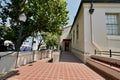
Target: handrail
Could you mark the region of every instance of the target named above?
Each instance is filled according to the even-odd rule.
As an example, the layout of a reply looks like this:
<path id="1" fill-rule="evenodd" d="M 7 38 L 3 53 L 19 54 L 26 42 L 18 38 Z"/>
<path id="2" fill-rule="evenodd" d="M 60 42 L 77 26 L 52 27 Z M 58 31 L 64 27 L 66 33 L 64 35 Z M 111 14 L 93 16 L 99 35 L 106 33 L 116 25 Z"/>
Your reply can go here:
<path id="1" fill-rule="evenodd" d="M 114 53 L 120 53 L 120 52 L 111 52 Z"/>
<path id="2" fill-rule="evenodd" d="M 111 54 L 115 56 L 120 56 L 120 55 L 116 54 Z"/>
<path id="3" fill-rule="evenodd" d="M 110 52 L 108 51 L 95 51 L 98 52 Z"/>
<path id="4" fill-rule="evenodd" d="M 1 59 L 1 58 L 9 55 L 15 53 L 13 52 L 3 55 L 0 55 L 0 61 Z"/>
<path id="5" fill-rule="evenodd" d="M 110 55 L 110 57 L 115 56 L 120 56 L 119 54 L 114 54 L 116 53 L 120 53 L 120 52 L 110 50 L 108 51 L 99 51 L 95 50 L 95 55 L 98 54 Z M 101 53 L 98 53 L 99 52 Z M 109 54 L 106 54 L 107 53 Z"/>

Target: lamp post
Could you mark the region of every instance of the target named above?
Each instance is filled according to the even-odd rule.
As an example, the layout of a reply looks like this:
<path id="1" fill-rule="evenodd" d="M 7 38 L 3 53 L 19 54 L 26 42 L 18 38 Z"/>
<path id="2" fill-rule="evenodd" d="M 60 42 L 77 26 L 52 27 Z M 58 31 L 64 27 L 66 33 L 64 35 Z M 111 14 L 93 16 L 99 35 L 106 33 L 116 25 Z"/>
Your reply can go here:
<path id="1" fill-rule="evenodd" d="M 16 63 L 15 67 L 17 67 L 17 63 L 19 54 L 20 49 L 21 39 L 23 28 L 23 24 L 26 20 L 27 19 L 24 13 L 23 13 L 19 15 L 20 27 L 18 38 L 17 45 L 16 49 L 17 47 L 17 56 Z"/>

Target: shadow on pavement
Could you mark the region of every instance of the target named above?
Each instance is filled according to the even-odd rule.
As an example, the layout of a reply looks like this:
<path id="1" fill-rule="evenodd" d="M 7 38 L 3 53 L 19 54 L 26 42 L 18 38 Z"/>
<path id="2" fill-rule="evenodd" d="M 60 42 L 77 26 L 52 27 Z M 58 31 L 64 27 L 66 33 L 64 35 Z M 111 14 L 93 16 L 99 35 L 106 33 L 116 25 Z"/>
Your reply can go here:
<path id="1" fill-rule="evenodd" d="M 62 52 L 60 55 L 60 62 L 65 62 L 78 63 L 83 63 L 80 61 L 81 60 L 76 57 L 76 56 L 69 52 Z"/>
<path id="2" fill-rule="evenodd" d="M 18 70 L 14 70 L 12 71 L 11 71 L 7 73 L 0 77 L 0 80 L 6 80 L 11 77 L 17 75 L 19 75 L 19 71 Z"/>

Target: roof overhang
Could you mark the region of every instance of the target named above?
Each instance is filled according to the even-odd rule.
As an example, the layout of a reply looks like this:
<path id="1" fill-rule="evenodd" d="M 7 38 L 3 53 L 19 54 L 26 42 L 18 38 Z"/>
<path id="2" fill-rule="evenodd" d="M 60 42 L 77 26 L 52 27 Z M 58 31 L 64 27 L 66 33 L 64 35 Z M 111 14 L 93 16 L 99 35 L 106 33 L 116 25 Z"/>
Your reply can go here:
<path id="1" fill-rule="evenodd" d="M 71 41 L 71 39 L 63 39 L 63 41 Z"/>

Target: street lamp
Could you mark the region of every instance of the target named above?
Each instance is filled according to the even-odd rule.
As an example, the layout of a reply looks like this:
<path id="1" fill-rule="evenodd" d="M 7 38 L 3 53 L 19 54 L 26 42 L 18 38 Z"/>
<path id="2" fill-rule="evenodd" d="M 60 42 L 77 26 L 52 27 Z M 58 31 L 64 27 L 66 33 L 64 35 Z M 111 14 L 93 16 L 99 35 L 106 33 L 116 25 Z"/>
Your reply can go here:
<path id="1" fill-rule="evenodd" d="M 23 24 L 26 20 L 27 19 L 24 13 L 23 13 L 19 15 L 20 27 L 18 38 L 17 45 L 17 53 L 16 66 L 14 67 L 17 67 L 17 62 L 19 54 L 20 49 L 21 39 L 23 28 Z"/>
<path id="2" fill-rule="evenodd" d="M 27 21 L 25 20 L 27 19 L 25 14 L 23 13 L 19 15 L 19 20 L 23 22 Z"/>
<path id="3" fill-rule="evenodd" d="M 24 13 L 23 13 L 19 15 L 20 27 L 18 38 L 18 41 L 17 45 L 18 43 L 17 47 L 17 51 L 21 50 L 20 49 L 21 39 L 23 28 L 23 24 L 26 20 L 27 19 Z"/>

